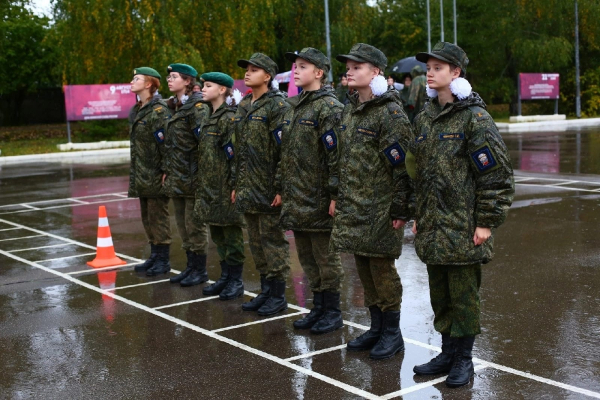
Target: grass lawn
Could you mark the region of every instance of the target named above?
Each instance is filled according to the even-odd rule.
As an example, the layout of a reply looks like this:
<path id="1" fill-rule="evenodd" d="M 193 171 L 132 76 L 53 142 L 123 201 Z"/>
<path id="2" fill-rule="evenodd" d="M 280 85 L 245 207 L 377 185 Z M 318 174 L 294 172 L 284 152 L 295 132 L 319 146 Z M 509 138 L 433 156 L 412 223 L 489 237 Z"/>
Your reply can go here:
<path id="1" fill-rule="evenodd" d="M 66 138 L 41 138 L 43 139 L 27 140 L 19 140 L 4 142 L 0 145 L 1 156 L 11 156 L 35 154 L 40 154 L 58 152 L 60 152 L 56 145 L 66 143 Z"/>

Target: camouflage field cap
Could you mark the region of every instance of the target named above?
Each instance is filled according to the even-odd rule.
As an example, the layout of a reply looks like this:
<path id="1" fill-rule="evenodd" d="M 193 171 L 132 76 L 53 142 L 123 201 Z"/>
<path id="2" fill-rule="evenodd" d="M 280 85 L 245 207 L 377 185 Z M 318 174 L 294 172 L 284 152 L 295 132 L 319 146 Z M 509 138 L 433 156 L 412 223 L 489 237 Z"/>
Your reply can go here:
<path id="1" fill-rule="evenodd" d="M 361 43 L 357 43 L 350 50 L 349 54 L 336 56 L 337 60 L 343 63 L 347 63 L 347 60 L 351 60 L 362 63 L 367 61 L 383 71 L 387 65 L 387 58 L 384 53 L 375 47 L 368 44 Z"/>
<path id="2" fill-rule="evenodd" d="M 424 52 L 416 54 L 416 59 L 424 63 L 431 57 L 453 64 L 461 68 L 462 72 L 466 74 L 466 68 L 469 62 L 469 60 L 464 50 L 458 46 L 454 44 L 446 42 L 438 42 L 431 51 L 431 53 Z"/>
<path id="3" fill-rule="evenodd" d="M 198 73 L 192 66 L 185 64 L 177 63 L 173 63 L 175 64 L 170 64 L 167 68 L 167 74 L 174 72 L 187 75 L 192 77 L 195 78 L 197 77 Z"/>
<path id="4" fill-rule="evenodd" d="M 329 59 L 320 51 L 316 49 L 311 47 L 307 47 L 302 49 L 298 54 L 291 52 L 285 53 L 285 57 L 291 62 L 295 62 L 297 58 L 303 59 L 315 65 L 318 69 L 322 69 L 326 73 L 331 69 L 331 65 Z"/>
<path id="5" fill-rule="evenodd" d="M 247 68 L 248 65 L 251 64 L 263 69 L 274 79 L 277 74 L 278 70 L 277 64 L 269 57 L 262 53 L 253 53 L 249 60 L 241 59 L 237 61 L 237 65 L 242 68 Z"/>
<path id="6" fill-rule="evenodd" d="M 139 74 L 154 77 L 159 79 L 160 80 L 161 79 L 161 75 L 154 69 L 149 67 L 138 67 L 140 68 L 135 68 L 133 71 L 133 75 L 137 75 Z"/>

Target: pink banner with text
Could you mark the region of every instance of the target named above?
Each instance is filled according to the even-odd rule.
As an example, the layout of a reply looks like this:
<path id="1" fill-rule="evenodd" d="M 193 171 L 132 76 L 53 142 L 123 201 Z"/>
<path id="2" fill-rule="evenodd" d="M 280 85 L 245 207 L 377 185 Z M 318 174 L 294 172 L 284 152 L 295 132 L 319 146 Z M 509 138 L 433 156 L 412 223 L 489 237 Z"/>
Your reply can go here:
<path id="1" fill-rule="evenodd" d="M 136 103 L 136 96 L 131 91 L 131 86 L 128 82 L 127 84 L 110 84 L 88 85 L 65 85 L 64 89 L 67 120 L 72 121 L 83 120 L 106 119 L 122 119 L 127 118 L 130 110 Z"/>
<path id="2" fill-rule="evenodd" d="M 521 99 L 525 100 L 544 99 L 559 99 L 559 73 L 519 73 L 520 83 Z"/>

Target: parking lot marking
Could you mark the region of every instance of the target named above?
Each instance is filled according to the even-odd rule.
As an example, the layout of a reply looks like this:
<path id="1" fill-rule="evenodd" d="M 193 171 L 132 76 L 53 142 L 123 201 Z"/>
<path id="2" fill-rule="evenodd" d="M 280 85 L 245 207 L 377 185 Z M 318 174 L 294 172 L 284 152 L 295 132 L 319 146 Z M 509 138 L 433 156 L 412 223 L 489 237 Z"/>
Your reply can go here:
<path id="1" fill-rule="evenodd" d="M 226 327 L 212 330 L 212 332 L 220 332 L 239 328 L 252 325 L 259 324 L 260 324 L 271 321 L 290 317 L 292 316 L 296 316 L 300 314 L 303 314 L 303 312 L 295 312 L 297 313 L 293 313 L 281 315 L 274 317 L 263 319 L 242 324 Z"/>
<path id="2" fill-rule="evenodd" d="M 107 197 L 119 195 L 123 195 L 123 192 L 117 192 L 114 193 L 90 195 L 75 197 L 60 198 L 56 199 L 42 200 L 32 202 L 20 203 L 16 203 L 5 205 L 0 205 L 0 208 L 19 206 L 19 205 L 26 204 L 32 205 L 33 204 L 40 204 L 56 202 L 74 200 L 78 200 L 94 198 L 101 197 Z"/>
<path id="3" fill-rule="evenodd" d="M 124 289 L 137 287 L 142 286 L 151 285 L 161 283 L 168 282 L 171 280 L 167 279 L 163 279 L 163 280 L 152 281 L 136 284 L 118 287 L 116 287 L 113 289 L 111 290 L 119 290 Z"/>
<path id="4" fill-rule="evenodd" d="M 20 228 L 13 227 L 11 228 L 0 229 L 0 232 L 15 230 L 20 229 Z"/>
<path id="5" fill-rule="evenodd" d="M 86 256 L 94 255 L 97 253 L 93 252 L 95 253 L 87 253 L 69 256 L 54 258 L 41 260 L 35 261 L 36 263 L 54 261 L 68 259 L 81 257 Z"/>
<path id="6" fill-rule="evenodd" d="M 182 305 L 191 304 L 193 303 L 206 301 L 216 299 L 220 297 L 217 295 L 215 296 L 210 296 L 183 302 L 176 303 L 164 305 L 163 306 L 153 307 L 154 310 L 156 310 L 174 307 Z"/>
<path id="7" fill-rule="evenodd" d="M 285 359 L 285 361 L 292 361 L 300 359 L 308 358 L 321 354 L 338 350 L 341 350 L 347 348 L 347 344 L 345 343 L 340 345 L 320 350 L 302 354 L 297 356 L 290 357 Z"/>
<path id="8" fill-rule="evenodd" d="M 19 249 L 7 251 L 10 253 L 20 252 L 27 251 L 31 251 L 35 250 L 42 249 L 57 247 L 63 247 L 71 245 L 71 243 L 63 243 L 59 244 L 51 245 L 37 247 L 31 248 Z M 22 229 L 20 228 L 14 228 L 17 229 Z"/>
<path id="9" fill-rule="evenodd" d="M 124 265 L 113 266 L 109 267 L 95 268 L 90 268 L 83 270 L 69 272 L 65 273 L 69 275 L 74 275 L 90 273 L 95 273 L 110 270 L 122 269 L 128 267 L 138 265 L 143 263 L 144 261 L 141 260 L 137 262 L 128 263 Z M 170 272 L 179 273 L 179 271 L 173 270 Z"/>
<path id="10" fill-rule="evenodd" d="M 89 204 L 89 202 L 80 200 L 75 198 L 68 198 L 67 200 L 81 204 Z"/>
<path id="11" fill-rule="evenodd" d="M 520 183 L 516 183 L 516 184 L 524 186 L 537 187 L 543 187 L 554 188 L 558 189 L 574 191 L 589 192 L 598 192 L 598 189 L 593 189 L 573 188 L 564 186 L 549 184 L 543 184 L 539 185 L 535 184 Z"/>
<path id="12" fill-rule="evenodd" d="M 74 203 L 65 204 L 61 205 L 44 207 L 35 209 L 29 209 L 13 211 L 4 212 L 0 212 L 0 215 L 16 214 L 35 211 L 41 211 L 53 209 L 72 207 L 77 207 L 89 205 L 102 204 L 114 202 L 124 201 L 135 200 L 135 198 L 116 198 L 118 199 L 113 199 L 97 201 L 84 204 Z"/>
<path id="13" fill-rule="evenodd" d="M 0 239 L 0 242 L 6 241 L 10 241 L 17 240 L 33 238 L 38 237 L 44 236 L 43 234 L 39 234 L 37 235 L 28 236 L 22 237 L 12 238 Z"/>
<path id="14" fill-rule="evenodd" d="M 26 203 L 22 204 L 18 204 L 23 207 L 28 208 L 35 210 L 39 210 L 39 208 L 32 206 Z"/>

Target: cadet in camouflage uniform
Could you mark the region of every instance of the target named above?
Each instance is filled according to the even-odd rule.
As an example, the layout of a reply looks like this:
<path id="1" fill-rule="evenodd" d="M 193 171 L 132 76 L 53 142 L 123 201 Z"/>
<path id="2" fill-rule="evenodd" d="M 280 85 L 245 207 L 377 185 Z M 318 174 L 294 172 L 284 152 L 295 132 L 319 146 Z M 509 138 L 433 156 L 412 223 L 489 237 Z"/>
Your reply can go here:
<path id="1" fill-rule="evenodd" d="M 249 237 L 249 244 L 256 267 L 261 277 L 261 293 L 256 297 L 242 306 L 244 311 L 258 311 L 258 315 L 271 315 L 287 309 L 285 294 L 286 279 L 289 273 L 289 245 L 279 224 L 280 200 L 274 185 L 277 165 L 280 158 L 281 132 L 284 114 L 289 106 L 283 93 L 270 87 L 277 72 L 277 64 L 267 56 L 261 53 L 254 53 L 249 60 L 238 60 L 238 66 L 246 69 L 245 84 L 252 88 L 252 93 L 244 97 L 238 106 L 234 119 L 236 140 L 238 149 L 235 181 L 235 191 L 231 194 L 237 210 L 244 213 Z"/>
<path id="2" fill-rule="evenodd" d="M 166 194 L 173 199 L 178 230 L 182 240 L 182 248 L 186 251 L 187 259 L 187 265 L 185 270 L 179 274 L 170 278 L 171 283 L 179 283 L 183 286 L 193 286 L 207 281 L 206 261 L 208 245 L 207 230 L 206 224 L 200 224 L 193 218 L 195 193 L 197 186 L 198 164 L 198 139 L 200 126 L 208 113 L 208 107 L 201 102 L 201 93 L 191 91 L 198 72 L 192 67 L 185 64 L 171 64 L 168 68 L 168 77 L 169 89 L 177 95 L 170 99 L 169 103 L 175 112 L 167 124 L 167 131 L 166 144 L 168 150 L 167 165 L 167 171 L 164 185 Z"/>
<path id="3" fill-rule="evenodd" d="M 342 74 L 340 77 L 340 81 L 335 91 L 337 97 L 340 102 L 344 105 L 348 104 L 349 100 L 348 99 L 349 94 L 348 92 L 349 88 L 348 87 L 346 74 Z"/>
<path id="4" fill-rule="evenodd" d="M 415 247 L 418 255 L 427 266 L 432 307 L 435 315 L 434 328 L 442 334 L 442 353 L 426 364 L 414 367 L 414 372 L 421 375 L 449 373 L 446 384 L 452 388 L 467 384 L 474 373 L 471 354 L 475 336 L 480 333 L 480 310 L 479 289 L 481 281 L 481 265 L 491 261 L 493 254 L 493 230 L 503 223 L 513 199 L 514 188 L 513 173 L 507 149 L 491 116 L 486 112 L 484 102 L 463 77 L 469 60 L 462 48 L 450 43 L 440 42 L 428 53 L 418 53 L 417 60 L 427 63 L 427 78 L 432 98 L 415 118 L 416 139 L 410 144 L 415 163 L 416 221 Z"/>
<path id="5" fill-rule="evenodd" d="M 406 104 L 412 111 L 413 119 L 422 109 L 424 105 L 427 100 L 426 88 L 427 82 L 423 69 L 419 64 L 413 67 L 411 72 L 412 78 L 408 100 Z"/>
<path id="6" fill-rule="evenodd" d="M 408 117 L 410 121 L 413 121 L 413 110 L 408 106 L 408 102 L 412 80 L 411 76 L 407 73 L 404 77 L 403 82 L 404 86 L 400 92 L 401 102 L 402 100 L 404 110 Z"/>
<path id="7" fill-rule="evenodd" d="M 169 198 L 164 195 L 162 188 L 162 177 L 165 170 L 165 124 L 171 114 L 165 102 L 153 95 L 160 86 L 161 75 L 154 69 L 147 67 L 141 67 L 133 70 L 132 91 L 139 96 L 140 100 L 131 110 L 129 114 L 131 153 L 130 176 L 128 197 L 139 197 L 142 221 L 151 249 L 151 255 L 144 263 L 136 266 L 135 271 L 144 272 L 155 266 L 159 269 L 170 269 L 169 260 L 169 249 L 171 242 L 170 220 L 168 206 Z"/>
<path id="8" fill-rule="evenodd" d="M 287 230 L 293 230 L 300 264 L 308 278 L 313 295 L 313 307 L 309 314 L 293 323 L 296 329 L 308 329 L 317 334 L 330 332 L 343 326 L 340 307 L 340 289 L 344 275 L 339 254 L 328 251 L 333 220 L 329 212 L 330 205 L 334 204 L 337 194 L 338 179 L 337 172 L 337 142 L 340 117 L 343 106 L 336 98 L 332 87 L 326 84 L 327 74 L 331 67 L 329 59 L 321 52 L 313 48 L 303 48 L 299 54 L 286 53 L 286 58 L 296 63 L 294 79 L 297 85 L 303 89 L 294 106 L 286 111 L 282 133 L 281 158 L 277 180 L 277 189 L 282 198 L 281 225 Z"/>
<path id="9" fill-rule="evenodd" d="M 194 211 L 198 222 L 209 225 L 212 240 L 216 244 L 221 266 L 221 277 L 213 284 L 202 289 L 204 295 L 219 295 L 220 300 L 229 300 L 242 296 L 244 291 L 242 280 L 242 273 L 244 260 L 243 215 L 235 211 L 235 206 L 231 202 L 231 172 L 235 157 L 235 150 L 233 140 L 233 119 L 235 112 L 226 102 L 234 83 L 230 76 L 220 72 L 202 74 L 201 79 L 204 83 L 203 90 L 203 98 L 210 110 L 209 116 L 203 120 L 199 130 L 199 161 L 204 172 L 198 175 L 198 181 Z"/>
<path id="10" fill-rule="evenodd" d="M 375 47 L 360 43 L 353 46 L 349 54 L 336 56 L 338 61 L 346 63 L 349 86 L 356 89 L 356 94 L 350 96 L 350 102 L 344 109 L 340 128 L 339 147 L 339 187 L 331 242 L 333 250 L 354 254 L 358 273 L 364 289 L 364 300 L 371 313 L 371 329 L 348 343 L 348 350 L 371 350 L 370 357 L 376 359 L 388 358 L 405 348 L 399 326 L 402 286 L 394 263 L 401 253 L 403 234 L 402 227 L 409 218 L 408 198 L 410 193 L 410 181 L 405 168 L 405 154 L 412 134 L 410 123 L 403 110 L 398 91 L 391 89 L 387 90 L 387 83 L 382 74 L 387 64 L 387 57 Z"/>

